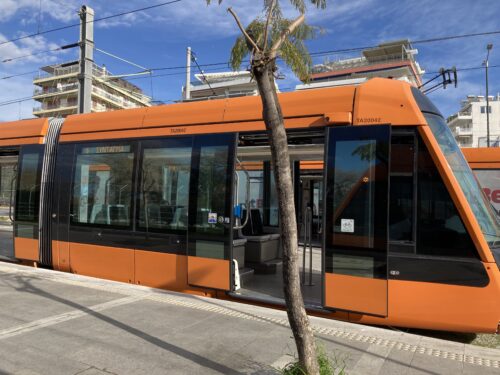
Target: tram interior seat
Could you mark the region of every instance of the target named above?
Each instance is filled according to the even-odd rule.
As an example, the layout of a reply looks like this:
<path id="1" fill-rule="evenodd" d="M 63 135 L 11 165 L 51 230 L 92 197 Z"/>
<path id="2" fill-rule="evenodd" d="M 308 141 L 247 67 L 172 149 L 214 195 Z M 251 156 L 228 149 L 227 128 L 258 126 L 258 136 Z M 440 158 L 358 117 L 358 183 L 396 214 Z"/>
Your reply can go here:
<path id="1" fill-rule="evenodd" d="M 243 238 L 234 238 L 233 241 L 233 259 L 235 259 L 236 260 L 238 264 L 238 268 L 241 269 L 245 268 L 245 249 L 247 241 L 247 239 Z"/>
<path id="2" fill-rule="evenodd" d="M 247 240 L 245 252 L 245 262 L 257 264 L 263 263 L 277 259 L 279 256 L 279 244 L 280 234 L 270 234 L 264 233 L 264 229 L 259 209 L 250 209 L 249 219 L 247 225 L 241 230 L 239 230 L 239 237 Z M 244 210 L 243 214 L 244 218 L 246 214 Z"/>
<path id="3" fill-rule="evenodd" d="M 129 215 L 128 207 L 122 204 L 112 204 L 108 205 L 108 210 L 107 214 L 108 222 L 114 224 L 114 225 L 127 224 L 129 220 Z"/>
<path id="4" fill-rule="evenodd" d="M 129 219 L 129 207 L 121 204 L 95 204 L 91 210 L 90 223 L 100 224 L 104 224 L 119 225 L 124 223 L 128 223 Z"/>
<path id="5" fill-rule="evenodd" d="M 187 207 L 181 206 L 176 206 L 171 222 L 171 225 L 172 229 L 183 229 L 187 228 L 188 224 L 188 211 Z"/>

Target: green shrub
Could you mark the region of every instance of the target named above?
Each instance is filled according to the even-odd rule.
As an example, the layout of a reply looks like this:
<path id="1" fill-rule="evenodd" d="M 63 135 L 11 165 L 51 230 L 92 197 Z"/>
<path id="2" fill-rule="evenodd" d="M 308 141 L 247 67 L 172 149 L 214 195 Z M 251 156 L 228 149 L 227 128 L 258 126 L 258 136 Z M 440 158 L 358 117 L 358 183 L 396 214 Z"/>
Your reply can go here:
<path id="1" fill-rule="evenodd" d="M 344 359 L 340 358 L 340 360 L 333 352 L 333 358 L 330 358 L 322 347 L 317 348 L 318 353 L 317 357 L 320 370 L 320 375 L 346 375 L 345 366 L 346 368 Z M 287 365 L 282 371 L 282 375 L 307 375 L 305 371 L 301 368 L 298 362 L 294 362 Z"/>

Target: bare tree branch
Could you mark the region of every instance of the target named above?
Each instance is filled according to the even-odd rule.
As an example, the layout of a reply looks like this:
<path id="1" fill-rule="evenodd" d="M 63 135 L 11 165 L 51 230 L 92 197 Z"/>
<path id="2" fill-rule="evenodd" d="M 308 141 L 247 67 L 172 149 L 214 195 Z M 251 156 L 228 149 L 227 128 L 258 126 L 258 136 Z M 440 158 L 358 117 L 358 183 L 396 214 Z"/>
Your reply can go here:
<path id="1" fill-rule="evenodd" d="M 267 47 L 268 37 L 268 30 L 272 15 L 276 1 L 277 0 L 272 0 L 272 2 L 269 8 L 268 13 L 269 11 L 265 26 L 264 33 L 264 40 L 263 51 L 265 51 Z"/>
<path id="2" fill-rule="evenodd" d="M 278 50 L 284 41 L 285 41 L 289 34 L 290 34 L 305 20 L 305 16 L 306 15 L 302 14 L 296 19 L 295 19 L 281 35 L 279 39 L 275 42 L 270 51 L 270 57 L 273 58 L 275 57 Z"/>
<path id="3" fill-rule="evenodd" d="M 226 10 L 234 17 L 234 18 L 238 26 L 245 37 L 248 41 L 254 48 L 257 52 L 261 52 L 261 51 L 258 46 L 252 38 L 250 37 L 241 23 L 238 17 L 231 7 Z"/>

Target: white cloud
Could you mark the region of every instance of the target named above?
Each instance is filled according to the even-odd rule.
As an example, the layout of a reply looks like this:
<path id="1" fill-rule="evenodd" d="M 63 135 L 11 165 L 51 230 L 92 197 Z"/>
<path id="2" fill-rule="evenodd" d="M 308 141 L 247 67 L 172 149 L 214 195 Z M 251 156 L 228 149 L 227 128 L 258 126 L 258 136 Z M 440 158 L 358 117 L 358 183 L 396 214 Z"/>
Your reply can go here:
<path id="1" fill-rule="evenodd" d="M 43 35 L 31 38 L 23 39 L 15 43 L 11 43 L 0 45 L 0 73 L 0 78 L 12 75 L 21 74 L 32 71 L 36 71 L 42 66 L 51 64 L 65 60 L 70 59 L 71 50 L 60 51 L 57 53 L 44 53 L 15 60 L 5 63 L 1 62 L 3 59 L 19 57 L 33 54 L 51 49 L 57 48 L 59 45 L 53 42 L 48 41 Z M 0 104 L 10 100 L 30 97 L 33 92 L 33 85 L 32 81 L 34 74 L 28 74 L 8 79 L 4 79 L 0 80 Z M 20 118 L 25 118 L 32 117 L 32 101 L 27 101 L 23 102 L 0 106 L 0 121 L 14 120 Z M 0 33 L 0 42 L 7 40 L 6 36 Z"/>
<path id="2" fill-rule="evenodd" d="M 25 24 L 34 24 L 38 23 L 40 7 L 40 0 L 0 0 L 0 22 L 4 22 L 9 21 L 12 17 L 21 15 Z M 42 18 L 49 18 L 60 21 L 65 23 L 70 21 L 74 21 L 78 19 L 77 12 L 79 8 L 79 2 L 76 0 L 43 0 L 41 4 L 41 12 Z"/>
<path id="3" fill-rule="evenodd" d="M 66 55 L 71 52 L 68 50 L 63 50 L 45 53 L 45 51 L 57 49 L 61 45 L 49 41 L 43 36 L 37 36 L 35 37 L 23 39 L 15 43 L 9 43 L 0 45 L 0 71 L 15 67 L 22 67 L 34 64 L 39 65 L 53 63 L 61 58 L 61 55 Z M 0 43 L 9 39 L 2 34 L 0 34 Z M 2 60 L 13 59 L 12 61 L 3 63 Z"/>

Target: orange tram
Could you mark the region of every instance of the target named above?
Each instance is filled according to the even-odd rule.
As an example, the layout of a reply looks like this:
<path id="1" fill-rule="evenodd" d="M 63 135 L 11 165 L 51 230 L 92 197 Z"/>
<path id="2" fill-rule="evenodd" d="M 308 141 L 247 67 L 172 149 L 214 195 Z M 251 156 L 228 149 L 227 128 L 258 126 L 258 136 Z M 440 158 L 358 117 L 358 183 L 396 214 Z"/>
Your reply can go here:
<path id="1" fill-rule="evenodd" d="M 35 119 L 0 124 L 0 258 L 68 272 L 194 294 L 272 305 L 283 305 L 282 268 L 276 191 L 259 97 L 245 97 L 71 116 L 63 119 Z M 300 237 L 299 252 L 305 304 L 311 313 L 360 323 L 468 332 L 498 332 L 500 319 L 500 230 L 493 211 L 438 110 L 420 91 L 403 82 L 376 78 L 358 86 L 346 86 L 280 94 L 291 158 Z"/>

